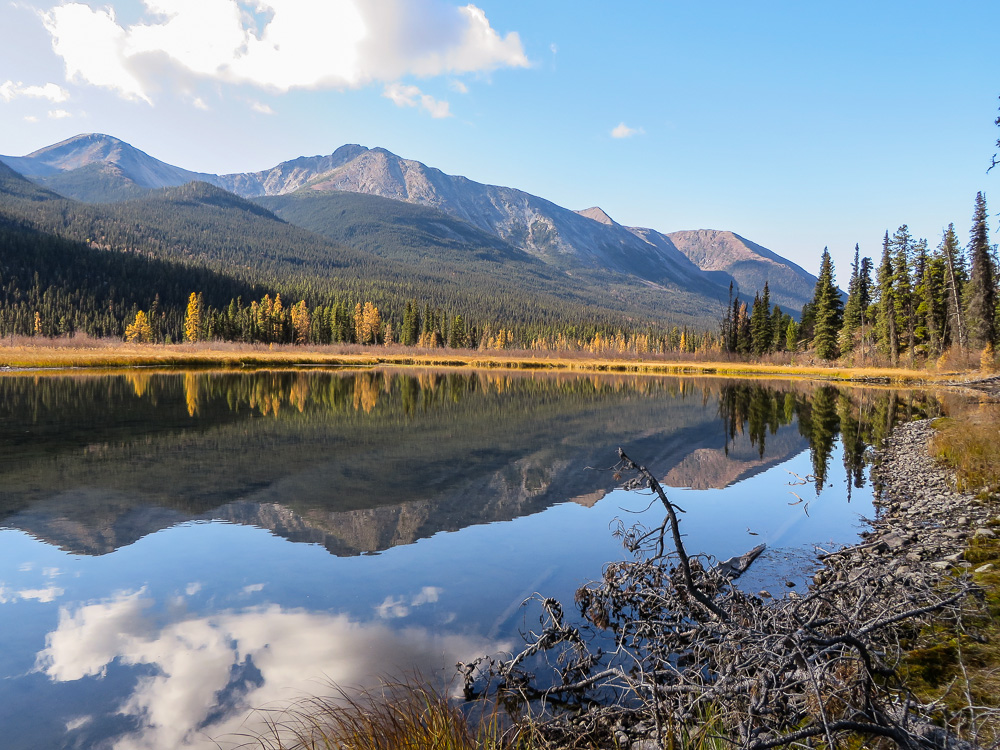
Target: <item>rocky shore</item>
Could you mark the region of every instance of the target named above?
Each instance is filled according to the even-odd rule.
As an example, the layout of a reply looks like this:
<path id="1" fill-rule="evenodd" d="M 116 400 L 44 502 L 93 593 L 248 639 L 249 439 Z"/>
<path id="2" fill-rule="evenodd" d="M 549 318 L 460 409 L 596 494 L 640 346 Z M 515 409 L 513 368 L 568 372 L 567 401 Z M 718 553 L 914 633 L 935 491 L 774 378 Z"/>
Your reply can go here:
<path id="1" fill-rule="evenodd" d="M 848 571 L 857 571 L 876 562 L 888 567 L 901 581 L 939 577 L 953 568 L 972 568 L 963 558 L 964 551 L 972 539 L 992 538 L 996 535 L 993 526 L 999 520 L 988 505 L 978 500 L 974 494 L 956 491 L 953 474 L 929 455 L 928 444 L 934 432 L 929 419 L 898 425 L 878 454 L 877 464 L 871 474 L 876 490 L 876 518 L 870 520 L 870 529 L 862 534 L 863 543 L 824 556 L 825 567 L 816 574 L 816 582 L 841 577 Z M 975 570 L 980 573 L 992 567 L 988 565 Z"/>

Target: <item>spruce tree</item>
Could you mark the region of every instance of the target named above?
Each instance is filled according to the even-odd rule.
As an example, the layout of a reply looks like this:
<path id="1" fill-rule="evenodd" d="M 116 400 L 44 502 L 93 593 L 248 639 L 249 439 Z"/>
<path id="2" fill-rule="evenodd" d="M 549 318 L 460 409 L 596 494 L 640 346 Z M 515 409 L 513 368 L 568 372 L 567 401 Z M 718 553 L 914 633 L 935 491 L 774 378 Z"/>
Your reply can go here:
<path id="1" fill-rule="evenodd" d="M 824 248 L 819 275 L 813 296 L 814 324 L 813 340 L 817 355 L 823 359 L 834 359 L 837 355 L 837 337 L 841 326 L 843 311 L 843 302 L 834 280 L 834 270 L 832 260 L 828 249 Z"/>
<path id="2" fill-rule="evenodd" d="M 877 279 L 879 292 L 877 306 L 876 331 L 876 338 L 878 349 L 884 356 L 888 356 L 892 364 L 896 364 L 899 348 L 899 341 L 896 320 L 896 309 L 893 266 L 891 257 L 888 232 L 886 231 L 883 243 L 883 252 Z"/>
<path id="3" fill-rule="evenodd" d="M 860 277 L 860 247 L 856 243 L 854 258 L 848 289 L 848 298 L 844 310 L 843 325 L 840 334 L 840 350 L 845 353 L 850 352 L 854 347 L 855 332 L 861 327 L 862 318 L 864 307 L 859 293 Z"/>
<path id="4" fill-rule="evenodd" d="M 965 324 L 965 311 L 962 303 L 967 276 L 964 256 L 961 251 L 953 223 L 949 225 L 943 235 L 942 241 L 938 248 L 944 267 L 944 291 L 946 312 L 945 337 L 946 345 L 958 345 L 963 351 L 967 345 L 967 328 Z"/>
<path id="5" fill-rule="evenodd" d="M 913 356 L 915 329 L 913 311 L 914 306 L 910 267 L 914 243 L 906 224 L 900 226 L 894 234 L 890 243 L 893 250 L 893 282 L 896 328 L 901 344 L 905 340 L 911 360 Z"/>
<path id="6" fill-rule="evenodd" d="M 750 319 L 751 351 L 757 357 L 769 352 L 771 341 L 769 299 L 769 293 L 766 283 L 764 296 L 756 295 L 754 301 Z"/>
<path id="7" fill-rule="evenodd" d="M 996 275 L 988 241 L 988 231 L 986 201 L 981 191 L 976 197 L 972 229 L 970 233 L 969 253 L 971 269 L 969 281 L 966 291 L 966 302 L 969 342 L 977 350 L 996 343 L 996 328 L 995 324 L 996 304 Z"/>

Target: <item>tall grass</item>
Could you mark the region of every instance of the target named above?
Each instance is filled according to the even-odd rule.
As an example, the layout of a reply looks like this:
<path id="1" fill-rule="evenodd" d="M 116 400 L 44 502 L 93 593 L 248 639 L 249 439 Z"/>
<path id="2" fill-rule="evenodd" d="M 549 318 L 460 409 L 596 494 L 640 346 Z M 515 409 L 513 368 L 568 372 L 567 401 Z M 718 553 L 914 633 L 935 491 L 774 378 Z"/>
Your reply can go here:
<path id="1" fill-rule="evenodd" d="M 1000 404 L 993 401 L 985 401 L 979 404 L 970 404 L 952 411 L 952 417 L 935 421 L 937 431 L 932 441 L 932 452 L 955 470 L 957 487 L 963 491 L 979 491 L 985 495 L 1000 495 Z"/>
<path id="2" fill-rule="evenodd" d="M 126 343 L 119 340 L 76 336 L 68 338 L 8 337 L 0 340 L 0 368 L 31 369 L 162 367 L 213 368 L 235 368 L 307 365 L 332 366 L 372 366 L 376 365 L 515 369 L 648 374 L 690 374 L 732 376 L 764 375 L 839 380 L 856 380 L 898 384 L 952 381 L 957 373 L 938 369 L 908 369 L 897 367 L 840 367 L 836 363 L 818 362 L 804 355 L 773 355 L 760 362 L 750 363 L 718 355 L 714 361 L 689 354 L 635 355 L 597 355 L 581 352 L 553 352 L 514 350 L 492 351 L 411 348 L 398 345 L 367 347 L 349 344 L 313 346 L 249 344 L 217 341 L 166 345 Z"/>
<path id="3" fill-rule="evenodd" d="M 495 710 L 487 710 L 475 726 L 460 707 L 434 689 L 421 682 L 386 682 L 380 688 L 351 693 L 334 685 L 330 697 L 310 697 L 282 710 L 258 710 L 265 725 L 264 731 L 247 738 L 240 748 L 264 750 L 529 750 L 536 747 L 529 738 L 531 732 L 516 729 Z"/>

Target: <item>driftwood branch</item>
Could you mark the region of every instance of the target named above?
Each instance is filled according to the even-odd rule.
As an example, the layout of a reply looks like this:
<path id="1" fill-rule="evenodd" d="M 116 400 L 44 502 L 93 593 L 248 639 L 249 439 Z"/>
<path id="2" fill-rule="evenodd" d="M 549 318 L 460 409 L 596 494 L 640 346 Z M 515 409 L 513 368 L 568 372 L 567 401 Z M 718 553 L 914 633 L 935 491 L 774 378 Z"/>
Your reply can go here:
<path id="1" fill-rule="evenodd" d="M 825 573 L 809 591 L 767 603 L 738 589 L 733 582 L 763 551 L 763 546 L 721 563 L 687 553 L 679 527 L 681 509 L 670 501 L 654 474 L 620 450 L 617 469 L 626 489 L 652 490 L 666 512 L 663 524 L 653 529 L 637 527 L 621 532 L 632 558 L 607 564 L 602 579 L 579 588 L 576 597 L 577 623 L 570 623 L 556 600 L 538 597 L 540 630 L 527 635 L 525 649 L 505 659 L 488 659 L 465 671 L 468 695 L 490 689 L 505 702 L 515 701 L 533 717 L 537 729 L 559 746 L 623 746 L 640 739 L 663 747 L 700 729 L 721 737 L 735 748 L 755 749 L 812 747 L 817 740 L 832 748 L 856 736 L 902 748 L 975 748 L 940 728 L 933 707 L 919 706 L 903 687 L 895 671 L 900 627 L 918 628 L 929 617 L 959 617 L 972 585 L 963 579 L 949 579 L 947 585 L 899 579 L 883 557 L 827 555 Z M 665 550 L 665 537 L 672 539 L 673 550 Z"/>

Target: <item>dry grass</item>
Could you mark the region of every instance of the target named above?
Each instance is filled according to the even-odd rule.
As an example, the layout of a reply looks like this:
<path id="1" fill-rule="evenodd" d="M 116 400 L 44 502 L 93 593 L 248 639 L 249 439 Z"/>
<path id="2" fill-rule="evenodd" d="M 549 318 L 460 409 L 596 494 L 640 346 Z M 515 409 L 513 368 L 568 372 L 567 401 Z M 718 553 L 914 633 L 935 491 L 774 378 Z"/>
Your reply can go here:
<path id="1" fill-rule="evenodd" d="M 333 685 L 331 697 L 311 697 L 280 711 L 261 710 L 266 730 L 249 738 L 239 746 L 244 749 L 275 750 L 457 750 L 528 750 L 533 747 L 525 732 L 518 732 L 495 711 L 488 712 L 484 718 L 473 725 L 461 708 L 434 689 L 419 681 L 386 683 L 379 689 L 350 693 Z"/>
<path id="2" fill-rule="evenodd" d="M 221 368 L 293 366 L 369 366 L 382 365 L 405 366 L 491 368 L 593 372 L 663 374 L 767 375 L 904 384 L 951 382 L 966 377 L 968 372 L 943 369 L 867 368 L 840 367 L 816 362 L 809 358 L 788 356 L 759 363 L 749 363 L 736 360 L 703 361 L 689 355 L 603 356 L 577 352 L 492 351 L 425 349 L 398 346 L 384 347 L 364 347 L 356 345 L 311 346 L 271 345 L 212 342 L 167 345 L 126 343 L 120 341 L 77 336 L 63 339 L 42 339 L 30 337 L 11 337 L 0 340 L 0 368 L 38 369 L 158 367 Z"/>
<path id="3" fill-rule="evenodd" d="M 932 452 L 955 470 L 958 488 L 963 491 L 978 491 L 987 496 L 1000 494 L 1000 410 L 1000 404 L 992 400 L 985 400 L 979 403 L 967 403 L 951 411 L 952 417 L 935 421 L 937 432 L 932 442 Z"/>

